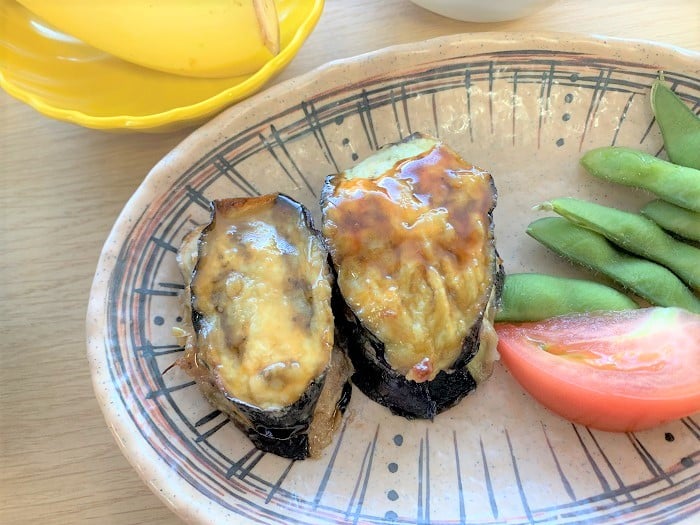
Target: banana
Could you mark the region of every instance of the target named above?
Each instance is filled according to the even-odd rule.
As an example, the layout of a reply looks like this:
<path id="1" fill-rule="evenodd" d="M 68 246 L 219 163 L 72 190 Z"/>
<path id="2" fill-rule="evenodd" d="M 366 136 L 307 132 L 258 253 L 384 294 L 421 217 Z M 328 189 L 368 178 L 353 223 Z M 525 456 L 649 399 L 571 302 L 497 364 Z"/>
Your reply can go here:
<path id="1" fill-rule="evenodd" d="M 196 77 L 231 77 L 251 74 L 280 52 L 280 33 L 278 16 L 274 0 L 91 0 L 17 0 L 20 4 L 52 26 L 98 49 L 135 64 L 170 73 Z"/>

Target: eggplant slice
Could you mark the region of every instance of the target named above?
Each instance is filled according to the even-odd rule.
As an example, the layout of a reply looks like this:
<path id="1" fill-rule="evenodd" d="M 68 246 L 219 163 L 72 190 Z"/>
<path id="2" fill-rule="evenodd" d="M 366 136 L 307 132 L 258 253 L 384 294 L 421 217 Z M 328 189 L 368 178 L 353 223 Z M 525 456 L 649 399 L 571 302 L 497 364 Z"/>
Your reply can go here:
<path id="1" fill-rule="evenodd" d="M 323 228 L 340 292 L 333 301 L 340 345 L 346 348 L 354 367 L 353 382 L 371 399 L 389 408 L 393 413 L 409 418 L 431 418 L 454 405 L 491 374 L 496 354 L 497 335 L 492 325 L 502 288 L 503 268 L 494 243 L 492 214 L 498 194 L 490 174 L 469 164 L 442 142 L 423 134 L 415 134 L 403 141 L 385 147 L 350 170 L 327 177 L 321 196 Z"/>
<path id="2" fill-rule="evenodd" d="M 328 263 L 328 254 L 318 231 L 314 230 L 309 212 L 299 203 L 284 195 L 274 194 L 259 197 L 216 200 L 211 203 L 211 221 L 187 234 L 177 258 L 185 279 L 185 354 L 177 363 L 195 380 L 210 403 L 228 416 L 260 450 L 291 459 L 315 458 L 331 441 L 350 398 L 352 367 L 346 355 L 335 343 L 335 329 L 331 303 L 335 279 Z"/>

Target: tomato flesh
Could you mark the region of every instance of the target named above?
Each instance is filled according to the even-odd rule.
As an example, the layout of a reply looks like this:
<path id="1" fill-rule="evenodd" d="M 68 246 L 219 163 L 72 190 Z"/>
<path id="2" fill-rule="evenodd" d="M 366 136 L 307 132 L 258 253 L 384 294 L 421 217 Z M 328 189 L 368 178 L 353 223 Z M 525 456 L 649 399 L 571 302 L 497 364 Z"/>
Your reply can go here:
<path id="1" fill-rule="evenodd" d="M 627 311 L 581 314 L 557 317 L 539 322 L 515 323 L 499 323 L 495 326 L 499 336 L 498 350 L 505 366 L 526 391 L 550 410 L 571 421 L 606 431 L 635 431 L 653 427 L 665 422 L 700 412 L 700 316 L 678 308 L 654 308 Z"/>

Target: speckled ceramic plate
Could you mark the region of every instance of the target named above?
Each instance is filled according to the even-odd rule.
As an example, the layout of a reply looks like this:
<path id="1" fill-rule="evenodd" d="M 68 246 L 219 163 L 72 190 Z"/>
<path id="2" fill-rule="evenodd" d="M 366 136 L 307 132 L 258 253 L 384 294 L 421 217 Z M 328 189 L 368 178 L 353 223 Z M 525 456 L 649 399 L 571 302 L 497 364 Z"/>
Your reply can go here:
<path id="1" fill-rule="evenodd" d="M 700 417 L 689 417 L 643 433 L 613 434 L 592 430 L 562 420 L 533 401 L 499 364 L 489 382 L 432 422 L 396 418 L 355 389 L 344 426 L 320 459 L 294 462 L 258 452 L 230 422 L 206 403 L 190 379 L 171 365 L 181 351 L 170 329 L 180 321 L 179 295 L 184 285 L 175 263 L 175 252 L 185 232 L 207 219 L 209 199 L 282 191 L 302 201 L 318 215 L 318 194 L 324 176 L 351 166 L 383 145 L 420 130 L 440 136 L 470 161 L 493 172 L 500 198 L 495 215 L 497 242 L 507 271 L 536 270 L 572 276 L 574 271 L 524 235 L 525 225 L 539 215 L 532 206 L 552 196 L 574 195 L 633 210 L 650 197 L 589 178 L 576 164 L 583 150 L 602 145 L 627 145 L 663 155 L 660 135 L 649 108 L 649 87 L 659 70 L 696 112 L 700 104 L 700 54 L 667 46 L 573 35 L 476 34 L 455 36 L 385 50 L 333 64 L 266 91 L 222 114 L 188 138 L 152 170 L 125 208 L 106 243 L 95 277 L 87 320 L 88 352 L 97 396 L 121 449 L 151 489 L 185 520 L 194 523 L 434 523 L 664 523 L 700 520 Z"/>

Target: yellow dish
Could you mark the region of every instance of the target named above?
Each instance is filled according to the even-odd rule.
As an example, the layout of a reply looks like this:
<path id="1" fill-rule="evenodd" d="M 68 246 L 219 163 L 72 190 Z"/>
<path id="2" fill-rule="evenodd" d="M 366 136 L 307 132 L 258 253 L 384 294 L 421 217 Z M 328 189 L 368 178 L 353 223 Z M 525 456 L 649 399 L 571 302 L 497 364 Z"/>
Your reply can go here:
<path id="1" fill-rule="evenodd" d="M 95 129 L 121 129 L 151 131 L 166 131 L 197 123 L 211 116 L 227 106 L 253 94 L 290 62 L 315 26 L 324 6 L 324 0 L 276 0 L 280 22 L 281 51 L 254 74 L 229 78 L 198 78 L 173 75 L 134 65 L 91 47 L 50 27 L 13 0 L 0 0 L 0 87 L 47 116 Z"/>

